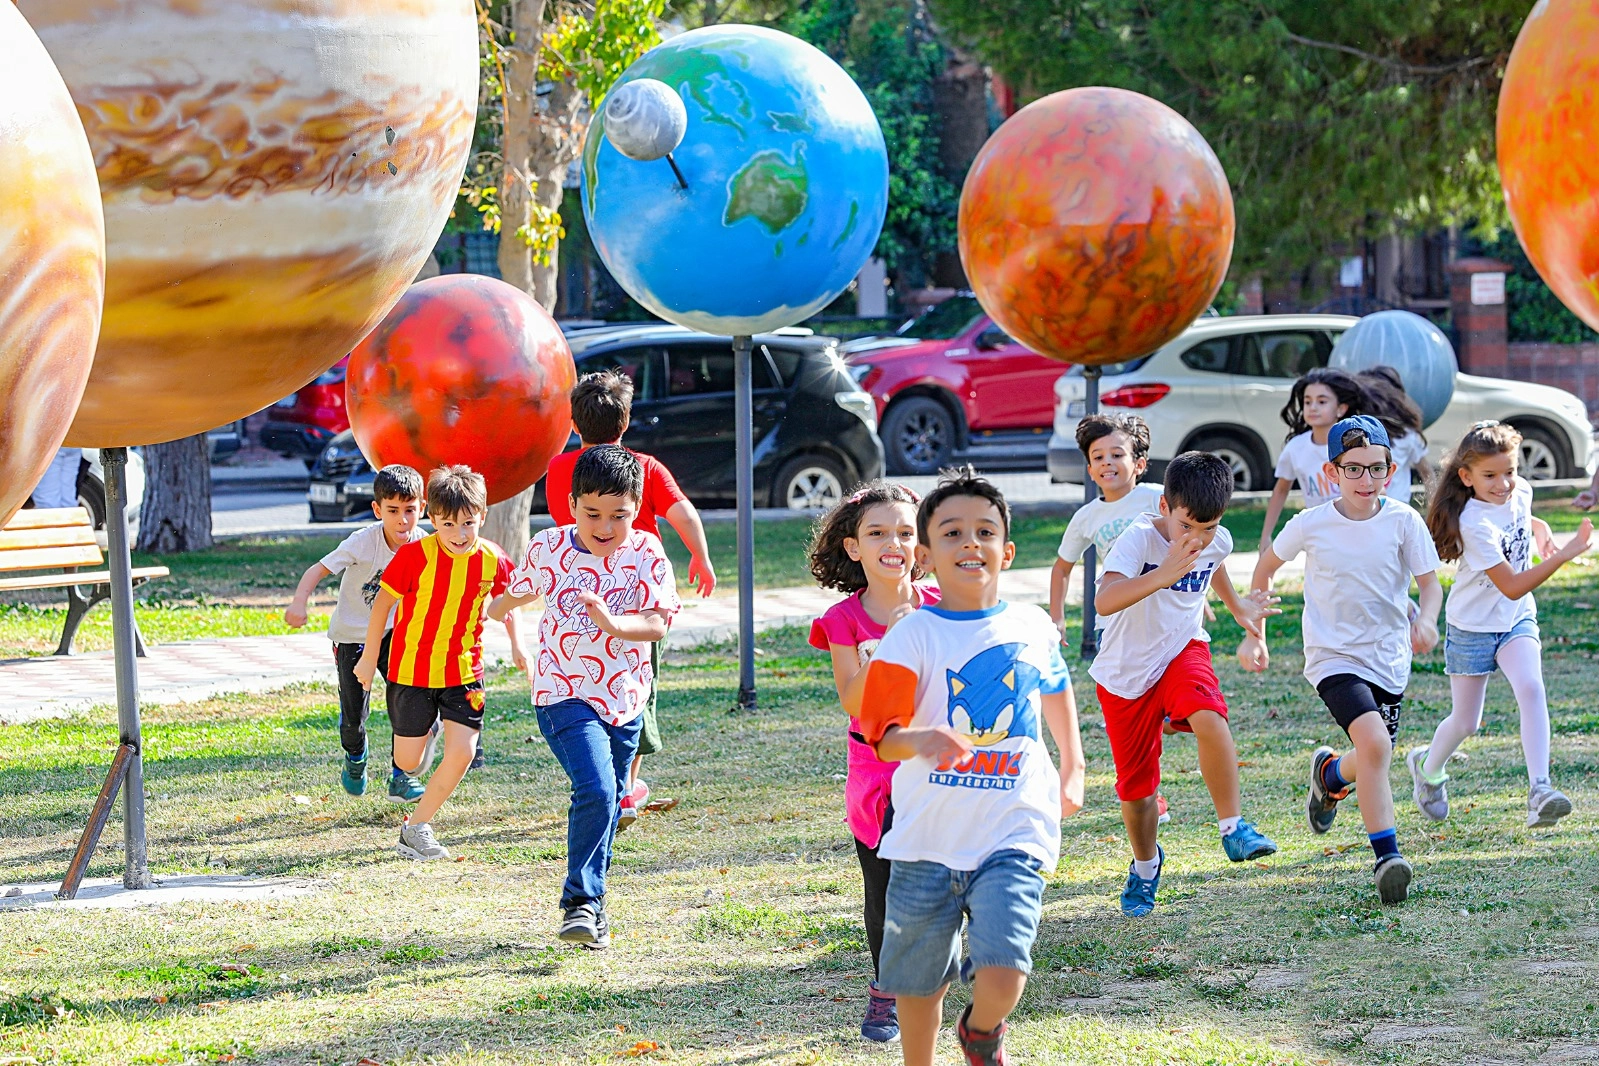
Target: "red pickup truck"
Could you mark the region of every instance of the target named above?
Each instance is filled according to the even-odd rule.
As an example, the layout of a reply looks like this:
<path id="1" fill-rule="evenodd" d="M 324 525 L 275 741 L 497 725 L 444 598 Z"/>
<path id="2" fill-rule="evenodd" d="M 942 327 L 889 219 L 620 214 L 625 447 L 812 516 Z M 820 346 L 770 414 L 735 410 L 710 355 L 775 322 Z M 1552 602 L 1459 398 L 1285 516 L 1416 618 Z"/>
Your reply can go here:
<path id="1" fill-rule="evenodd" d="M 851 341 L 842 347 L 853 376 L 876 401 L 887 472 L 897 474 L 930 474 L 956 460 L 971 460 L 991 469 L 1002 467 L 1043 469 L 1054 415 L 1054 382 L 1068 367 L 1023 348 L 994 324 L 969 292 L 944 301 L 901 327 L 894 335 Z"/>

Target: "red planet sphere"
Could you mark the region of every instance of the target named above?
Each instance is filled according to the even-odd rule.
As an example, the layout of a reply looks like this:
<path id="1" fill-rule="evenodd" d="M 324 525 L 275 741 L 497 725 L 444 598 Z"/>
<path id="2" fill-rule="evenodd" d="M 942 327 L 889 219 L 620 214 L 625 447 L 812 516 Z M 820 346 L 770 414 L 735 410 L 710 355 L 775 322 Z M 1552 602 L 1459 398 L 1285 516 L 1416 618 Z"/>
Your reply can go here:
<path id="1" fill-rule="evenodd" d="M 1599 126 L 1599 0 L 1542 0 L 1528 15 L 1510 56 L 1503 79 L 1497 113 L 1497 158 L 1507 205 L 1517 233 L 1535 269 L 1566 306 L 1591 327 L 1599 330 L 1599 151 L 1594 138 Z"/>
<path id="2" fill-rule="evenodd" d="M 1224 279 L 1231 255 L 1236 220 L 1226 175 L 1206 140 L 1179 113 L 1139 93 L 1089 86 L 1055 93 L 1024 107 L 989 138 L 966 176 L 959 208 L 959 251 L 979 303 L 1004 330 L 1029 349 L 1064 362 L 1103 365 L 1151 353 L 1184 331 L 1209 304 Z"/>
<path id="3" fill-rule="evenodd" d="M 576 378 L 571 352 L 557 323 L 531 296 L 499 280 L 482 275 L 456 274 L 435 277 L 412 285 L 385 318 L 356 348 L 347 367 L 346 392 L 352 428 L 363 453 L 375 467 L 397 463 L 413 466 L 424 474 L 443 465 L 464 463 L 485 476 L 491 504 L 511 497 L 538 481 L 571 432 L 569 395 Z"/>

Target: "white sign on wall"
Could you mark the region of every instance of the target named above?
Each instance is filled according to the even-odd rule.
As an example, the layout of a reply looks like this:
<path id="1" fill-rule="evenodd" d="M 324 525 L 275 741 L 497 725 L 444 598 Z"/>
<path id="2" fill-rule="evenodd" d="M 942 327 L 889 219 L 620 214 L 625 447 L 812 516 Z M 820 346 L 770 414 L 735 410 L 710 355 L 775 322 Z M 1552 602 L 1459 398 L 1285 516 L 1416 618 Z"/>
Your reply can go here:
<path id="1" fill-rule="evenodd" d="M 1501 272 L 1491 272 L 1471 275 L 1470 300 L 1472 305 L 1501 305 L 1505 303 L 1505 274 Z"/>

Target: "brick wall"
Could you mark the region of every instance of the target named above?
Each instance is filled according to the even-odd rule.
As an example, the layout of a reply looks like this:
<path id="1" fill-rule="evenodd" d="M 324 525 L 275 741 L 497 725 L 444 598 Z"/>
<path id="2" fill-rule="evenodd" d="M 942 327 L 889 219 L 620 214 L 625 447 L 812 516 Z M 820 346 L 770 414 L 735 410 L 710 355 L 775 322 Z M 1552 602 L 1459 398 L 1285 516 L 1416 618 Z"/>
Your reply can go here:
<path id="1" fill-rule="evenodd" d="M 1500 374 L 1491 369 L 1484 368 L 1489 374 L 1553 386 L 1572 392 L 1586 402 L 1591 417 L 1599 418 L 1599 343 L 1569 344 L 1515 342 L 1507 345 L 1507 363 L 1504 373 Z"/>

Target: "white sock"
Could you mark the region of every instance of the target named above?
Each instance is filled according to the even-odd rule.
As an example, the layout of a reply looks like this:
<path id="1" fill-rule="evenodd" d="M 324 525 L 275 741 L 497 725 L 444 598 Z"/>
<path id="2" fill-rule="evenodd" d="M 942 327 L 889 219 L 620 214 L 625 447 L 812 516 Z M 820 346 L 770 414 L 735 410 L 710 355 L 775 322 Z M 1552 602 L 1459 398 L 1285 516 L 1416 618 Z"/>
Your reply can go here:
<path id="1" fill-rule="evenodd" d="M 1230 835 L 1234 832 L 1241 820 L 1241 816 L 1230 816 L 1232 817 L 1221 818 L 1217 821 L 1222 836 L 1226 836 Z"/>
<path id="2" fill-rule="evenodd" d="M 1150 880 L 1154 878 L 1160 869 L 1160 862 L 1158 857 L 1147 860 L 1133 860 L 1133 870 L 1138 877 L 1145 880 Z"/>
<path id="3" fill-rule="evenodd" d="M 1497 662 L 1512 688 L 1520 713 L 1520 731 L 1529 780 L 1532 784 L 1550 776 L 1550 728 L 1546 696 L 1541 667 L 1541 650 L 1538 642 L 1528 638 L 1516 638 L 1499 649 Z"/>

